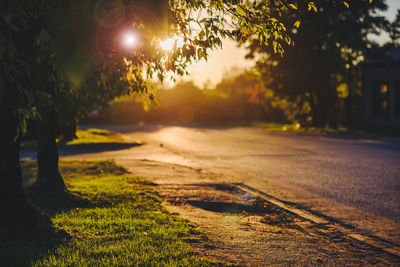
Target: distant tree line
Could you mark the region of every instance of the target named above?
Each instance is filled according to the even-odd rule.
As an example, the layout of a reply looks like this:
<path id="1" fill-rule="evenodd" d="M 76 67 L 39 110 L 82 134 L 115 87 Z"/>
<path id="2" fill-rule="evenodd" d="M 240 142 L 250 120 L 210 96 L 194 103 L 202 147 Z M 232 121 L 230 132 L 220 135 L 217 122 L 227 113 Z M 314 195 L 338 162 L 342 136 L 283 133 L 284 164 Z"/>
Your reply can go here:
<path id="1" fill-rule="evenodd" d="M 153 123 L 164 122 L 177 123 L 200 122 L 243 121 L 248 120 L 281 121 L 285 121 L 285 115 L 283 111 L 273 107 L 271 101 L 272 92 L 265 89 L 259 75 L 253 70 L 246 70 L 242 72 L 235 72 L 228 74 L 213 88 L 200 88 L 191 81 L 180 82 L 170 89 L 159 88 L 156 92 L 157 105 L 144 105 L 139 96 L 134 96 L 122 98 L 113 102 L 106 108 L 100 111 L 101 116 L 98 120 L 106 122 L 111 121 L 119 123 L 136 123 L 140 122 Z"/>

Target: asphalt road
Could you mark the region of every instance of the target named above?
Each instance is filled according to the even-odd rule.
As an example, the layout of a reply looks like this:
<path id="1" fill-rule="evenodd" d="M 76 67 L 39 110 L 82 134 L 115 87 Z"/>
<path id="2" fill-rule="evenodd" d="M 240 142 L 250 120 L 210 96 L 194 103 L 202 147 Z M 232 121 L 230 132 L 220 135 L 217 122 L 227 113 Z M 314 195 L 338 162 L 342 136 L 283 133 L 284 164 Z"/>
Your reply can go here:
<path id="1" fill-rule="evenodd" d="M 283 199 L 301 203 L 311 206 L 320 200 L 318 211 L 323 213 L 330 208 L 340 217 L 336 204 L 350 208 L 350 217 L 358 211 L 362 214 L 350 219 L 358 220 L 362 217 L 368 218 L 369 214 L 390 220 L 398 226 L 400 221 L 400 143 L 398 138 L 391 141 L 367 138 L 354 138 L 298 135 L 287 133 L 271 133 L 255 128 L 208 128 L 161 126 L 112 126 L 104 128 L 123 133 L 133 140 L 145 141 L 143 146 L 117 151 L 111 151 L 89 155 L 86 157 L 107 157 L 123 159 L 146 159 L 174 163 L 197 168 L 214 173 L 220 176 L 234 178 L 260 190 L 280 197 L 279 192 L 287 190 L 288 194 L 281 194 Z M 271 188 L 278 188 L 275 192 Z M 292 192 L 291 197 L 287 197 Z"/>
<path id="2" fill-rule="evenodd" d="M 103 128 L 122 133 L 131 141 L 142 140 L 144 145 L 128 147 L 98 147 L 93 151 L 61 152 L 62 157 L 85 158 L 114 158 L 135 174 L 141 175 L 162 184 L 183 184 L 223 182 L 242 182 L 282 201 L 290 202 L 302 209 L 306 209 L 321 216 L 327 216 L 329 223 L 322 222 L 320 228 L 335 233 L 344 227 L 351 230 L 349 236 L 356 235 L 359 241 L 366 237 L 373 237 L 368 240 L 383 240 L 377 247 L 387 247 L 396 249 L 395 255 L 399 255 L 400 237 L 400 139 L 379 139 L 351 136 L 316 136 L 298 135 L 291 133 L 273 133 L 257 128 L 235 127 L 230 128 L 159 126 L 149 126 L 112 126 Z M 159 171 L 168 173 L 167 179 L 159 178 L 166 174 Z M 198 175 L 203 178 L 197 180 L 192 178 Z"/>

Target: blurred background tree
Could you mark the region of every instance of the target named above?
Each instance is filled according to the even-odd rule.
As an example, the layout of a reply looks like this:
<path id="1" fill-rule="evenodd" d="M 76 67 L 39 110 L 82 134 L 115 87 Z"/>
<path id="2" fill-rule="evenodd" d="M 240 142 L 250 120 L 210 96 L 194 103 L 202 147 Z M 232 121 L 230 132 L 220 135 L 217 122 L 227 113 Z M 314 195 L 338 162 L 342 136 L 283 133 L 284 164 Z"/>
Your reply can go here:
<path id="1" fill-rule="evenodd" d="M 397 10 L 397 13 L 395 19 L 391 24 L 390 22 L 388 29 L 389 35 L 391 39 L 393 46 L 397 48 L 398 47 L 400 46 L 400 10 Z"/>
<path id="2" fill-rule="evenodd" d="M 273 107 L 273 94 L 271 90 L 266 89 L 260 75 L 255 69 L 243 70 L 237 68 L 233 68 L 225 73 L 224 77 L 217 85 L 200 88 L 191 81 L 180 81 L 171 88 L 166 88 L 162 85 L 158 85 L 156 90 L 157 106 L 147 105 L 143 105 L 141 98 L 139 96 L 123 97 L 114 101 L 107 107 L 100 110 L 101 117 L 90 121 L 105 123 L 112 121 L 115 123 L 159 123 L 220 122 L 254 121 L 287 122 L 283 111 Z M 183 116 L 186 111 L 187 116 Z"/>
<path id="3" fill-rule="evenodd" d="M 288 10 L 284 20 L 295 41 L 295 45 L 285 47 L 286 51 L 285 57 L 275 56 L 273 47 L 251 43 L 249 56 L 261 55 L 256 66 L 265 78 L 266 86 L 274 92 L 277 102 L 288 114 L 289 118 L 306 125 L 323 126 L 328 125 L 336 127 L 339 122 L 352 127 L 360 119 L 361 75 L 361 64 L 369 60 L 369 50 L 377 44 L 369 38 L 371 34 L 378 34 L 388 23 L 384 17 L 377 14 L 387 8 L 384 0 L 374 0 L 371 4 L 363 0 L 357 0 L 341 5 L 335 5 L 332 1 L 314 1 L 319 10 L 315 13 L 307 12 L 308 5 L 299 5 L 297 10 Z"/>

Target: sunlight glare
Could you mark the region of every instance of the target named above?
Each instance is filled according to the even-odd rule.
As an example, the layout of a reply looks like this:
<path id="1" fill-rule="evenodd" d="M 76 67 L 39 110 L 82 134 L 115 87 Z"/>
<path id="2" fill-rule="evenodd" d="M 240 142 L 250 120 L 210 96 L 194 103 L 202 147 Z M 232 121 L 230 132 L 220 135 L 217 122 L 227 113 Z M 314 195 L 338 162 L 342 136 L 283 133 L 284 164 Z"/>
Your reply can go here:
<path id="1" fill-rule="evenodd" d="M 177 47 L 182 47 L 184 43 L 184 41 L 182 37 L 171 37 L 173 38 L 169 38 L 163 41 L 160 41 L 160 45 L 163 50 L 168 51 L 172 50 L 173 47 L 175 42 Z"/>

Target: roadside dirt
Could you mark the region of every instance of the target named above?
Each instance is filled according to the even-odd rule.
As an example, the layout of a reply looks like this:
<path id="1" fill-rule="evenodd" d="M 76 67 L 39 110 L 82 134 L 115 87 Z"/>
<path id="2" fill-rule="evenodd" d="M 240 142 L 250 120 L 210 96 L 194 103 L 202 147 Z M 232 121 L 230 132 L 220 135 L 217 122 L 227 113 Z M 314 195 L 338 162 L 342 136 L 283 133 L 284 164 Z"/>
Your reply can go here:
<path id="1" fill-rule="evenodd" d="M 164 200 L 166 206 L 170 211 L 179 213 L 183 217 L 189 220 L 203 232 L 208 234 L 209 240 L 199 243 L 192 244 L 200 255 L 213 258 L 239 266 L 268 266 L 272 265 L 285 266 L 293 265 L 302 266 L 351 266 L 368 265 L 383 266 L 400 264 L 399 258 L 346 236 L 333 227 L 321 224 L 316 224 L 289 212 L 273 204 L 239 189 L 233 183 L 227 183 L 227 177 L 221 177 L 203 170 L 174 164 L 143 160 L 117 160 L 134 174 L 151 180 L 158 184 L 158 188 Z"/>

